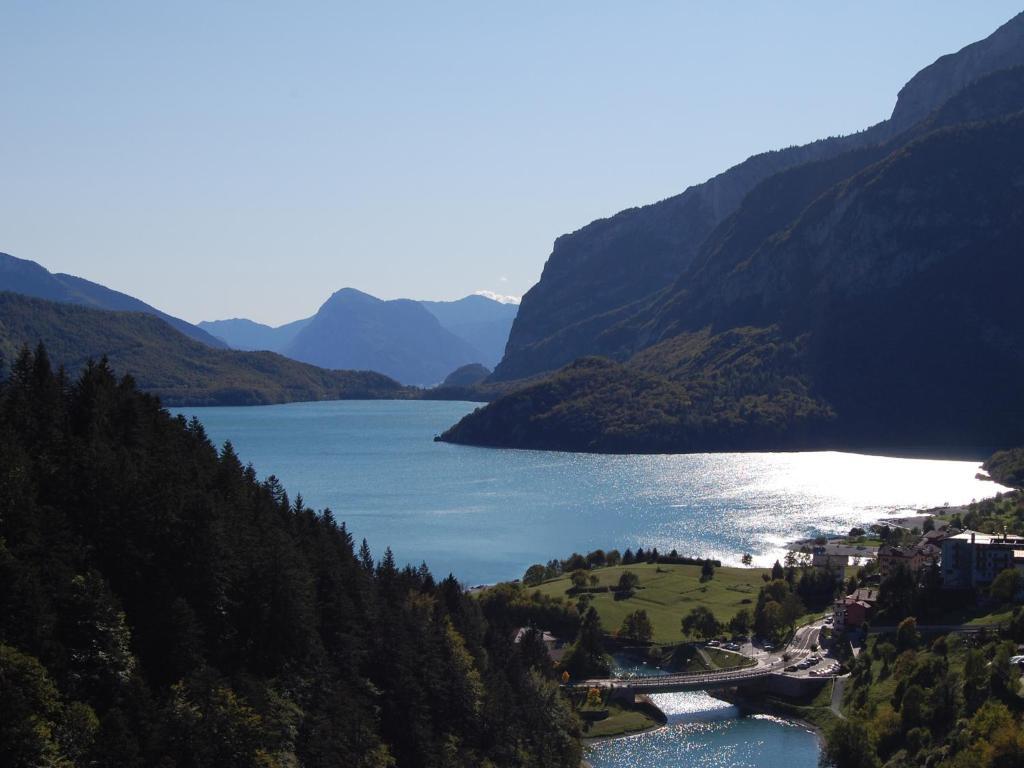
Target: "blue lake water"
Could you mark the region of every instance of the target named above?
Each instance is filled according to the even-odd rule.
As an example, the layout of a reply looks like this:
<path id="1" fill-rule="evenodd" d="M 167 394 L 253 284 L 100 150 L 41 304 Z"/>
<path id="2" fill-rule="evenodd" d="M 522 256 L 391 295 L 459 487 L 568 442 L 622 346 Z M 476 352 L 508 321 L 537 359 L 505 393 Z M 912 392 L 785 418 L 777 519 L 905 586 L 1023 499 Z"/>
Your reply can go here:
<path id="1" fill-rule="evenodd" d="M 756 715 L 741 717 L 735 707 L 701 692 L 657 694 L 650 698 L 668 715 L 668 724 L 663 728 L 633 736 L 600 742 L 588 748 L 586 758 L 594 768 L 813 768 L 817 767 L 820 747 L 817 736 L 805 728 L 770 716 Z"/>
<path id="2" fill-rule="evenodd" d="M 813 768 L 817 766 L 820 745 L 817 736 L 806 728 L 778 718 L 762 715 L 741 716 L 739 709 L 702 691 L 671 694 L 657 694 L 650 697 L 668 717 L 666 727 L 643 734 L 598 742 L 588 747 L 586 758 L 594 768 Z M 613 656 L 613 675 L 624 678 L 660 676 L 668 673 L 659 668 L 623 654 Z"/>
<path id="3" fill-rule="evenodd" d="M 330 507 L 358 538 L 366 537 L 378 557 L 389 544 L 400 562 L 427 562 L 436 574 L 452 572 L 469 585 L 519 577 L 529 564 L 596 548 L 652 547 L 736 563 L 746 551 L 767 565 L 780 555 L 785 542 L 813 534 L 837 532 L 890 515 L 945 503 L 958 504 L 995 493 L 1000 487 L 975 479 L 979 462 L 902 459 L 830 452 L 648 456 L 614 456 L 480 449 L 434 443 L 431 439 L 477 405 L 451 402 L 349 401 L 241 408 L 185 408 L 176 412 L 199 417 L 216 444 L 230 439 L 244 462 L 252 462 L 262 478 L 275 473 L 293 496 L 298 492 L 314 508 Z M 591 746 L 587 759 L 597 768 L 814 768 L 820 751 L 814 733 L 768 716 L 741 717 L 735 708 L 702 692 L 653 696 L 670 719 L 667 728 Z M 658 674 L 653 668 L 636 668 L 635 674 Z"/>
<path id="4" fill-rule="evenodd" d="M 433 442 L 432 438 L 477 405 L 459 402 L 341 401 L 255 407 L 174 409 L 179 413 L 198 416 L 215 443 L 231 440 L 243 461 L 253 463 L 261 477 L 276 473 L 293 497 L 298 492 L 314 508 L 330 507 L 358 539 L 366 537 L 378 557 L 389 544 L 400 562 L 427 562 L 436 574 L 453 573 L 469 585 L 519 577 L 529 564 L 597 548 L 651 547 L 737 563 L 744 552 L 769 565 L 787 541 L 817 533 L 844 531 L 886 515 L 945 503 L 956 504 L 993 494 L 1000 487 L 975 479 L 978 462 L 901 459 L 829 452 L 647 456 L 611 456 L 470 448 Z"/>

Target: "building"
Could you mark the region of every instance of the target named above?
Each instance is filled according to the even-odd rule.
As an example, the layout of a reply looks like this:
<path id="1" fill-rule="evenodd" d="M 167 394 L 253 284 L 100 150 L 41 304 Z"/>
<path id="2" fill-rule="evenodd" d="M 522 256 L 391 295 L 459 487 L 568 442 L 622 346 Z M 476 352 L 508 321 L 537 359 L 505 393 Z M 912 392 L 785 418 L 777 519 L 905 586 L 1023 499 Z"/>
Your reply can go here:
<path id="1" fill-rule="evenodd" d="M 541 640 L 547 650 L 548 655 L 552 662 L 556 664 L 560 661 L 566 650 L 564 643 L 548 631 L 541 631 L 540 636 Z M 517 630 L 513 640 L 517 644 L 523 642 L 527 632 L 532 631 L 527 627 L 522 627 Z"/>
<path id="2" fill-rule="evenodd" d="M 908 547 L 899 547 L 888 545 L 882 545 L 878 551 L 879 572 L 883 581 L 899 569 L 903 568 L 912 573 L 917 573 L 926 562 L 924 549 L 918 546 Z"/>
<path id="3" fill-rule="evenodd" d="M 833 608 L 833 630 L 838 634 L 862 626 L 870 617 L 878 600 L 878 590 L 869 588 L 859 588 L 850 594 L 835 601 Z"/>
<path id="4" fill-rule="evenodd" d="M 845 578 L 845 568 L 850 565 L 857 566 L 872 559 L 875 555 L 875 549 L 862 545 L 851 545 L 833 542 L 813 547 L 811 564 L 816 567 L 827 568 L 837 572 L 838 578 Z"/>
<path id="5" fill-rule="evenodd" d="M 971 531 L 964 532 L 941 541 L 943 585 L 949 589 L 970 589 L 989 585 L 1000 572 L 1009 568 L 1018 568 L 1024 573 L 1024 537 L 987 534 Z"/>

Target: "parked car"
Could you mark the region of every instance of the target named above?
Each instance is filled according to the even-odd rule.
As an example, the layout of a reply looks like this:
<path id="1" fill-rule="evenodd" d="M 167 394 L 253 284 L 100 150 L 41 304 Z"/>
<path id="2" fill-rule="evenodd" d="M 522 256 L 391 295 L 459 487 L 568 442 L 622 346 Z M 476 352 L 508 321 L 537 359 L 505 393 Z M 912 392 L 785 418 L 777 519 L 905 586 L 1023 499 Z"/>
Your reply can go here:
<path id="1" fill-rule="evenodd" d="M 708 641 L 707 641 L 706 645 L 710 647 L 718 647 L 720 644 L 718 640 L 710 640 Z"/>
<path id="2" fill-rule="evenodd" d="M 785 671 L 788 672 L 796 672 L 798 669 L 797 665 L 792 664 L 785 667 Z"/>

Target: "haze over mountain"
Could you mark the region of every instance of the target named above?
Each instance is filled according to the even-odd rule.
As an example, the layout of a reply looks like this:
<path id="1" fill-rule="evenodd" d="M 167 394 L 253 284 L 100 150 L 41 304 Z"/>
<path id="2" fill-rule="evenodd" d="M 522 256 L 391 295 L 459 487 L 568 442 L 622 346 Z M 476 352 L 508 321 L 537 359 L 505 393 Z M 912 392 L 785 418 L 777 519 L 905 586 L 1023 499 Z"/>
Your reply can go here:
<path id="1" fill-rule="evenodd" d="M 596 222 L 557 241 L 539 284 L 525 296 L 495 380 L 515 380 L 595 353 L 616 360 L 583 360 L 472 415 L 444 435 L 449 440 L 481 444 L 614 451 L 716 450 L 818 446 L 1005 445 L 1024 440 L 1024 411 L 1019 402 L 1019 382 L 1024 374 L 1024 321 L 1016 294 L 1024 269 L 1018 250 L 1024 235 L 1024 16 L 1020 14 L 988 38 L 924 69 L 902 89 L 892 118 L 861 133 L 758 156 L 675 198 Z"/>
<path id="2" fill-rule="evenodd" d="M 227 348 L 226 344 L 200 328 L 185 321 L 167 314 L 133 297 L 73 275 L 51 273 L 36 262 L 19 258 L 0 252 L 0 291 L 9 291 L 52 301 L 75 304 L 105 310 L 140 312 L 158 317 L 183 334 L 214 348 Z"/>
<path id="3" fill-rule="evenodd" d="M 429 386 L 437 384 L 458 367 L 473 362 L 492 368 L 501 358 L 518 306 L 480 295 L 472 295 L 453 301 L 380 300 L 350 287 L 335 293 L 313 317 L 295 321 L 275 328 L 244 319 L 205 321 L 198 325 L 235 349 L 276 351 L 298 360 L 335 368 L 366 368 L 386 373 L 408 384 Z"/>
<path id="4" fill-rule="evenodd" d="M 305 318 L 274 327 L 243 318 L 235 318 L 226 320 L 202 321 L 196 325 L 222 341 L 232 349 L 249 351 L 264 350 L 279 352 L 292 342 L 300 330 L 308 324 L 311 318 Z"/>
<path id="5" fill-rule="evenodd" d="M 384 301 L 351 288 L 345 288 L 334 293 L 282 351 L 289 357 L 326 368 L 342 368 L 379 371 L 405 384 L 431 386 L 440 382 L 457 367 L 477 361 L 479 354 L 470 344 L 443 328 L 437 318 L 418 302 L 404 299 Z"/>
<path id="6" fill-rule="evenodd" d="M 512 325 L 518 311 L 518 304 L 500 302 L 482 295 L 474 294 L 455 301 L 424 301 L 420 302 L 440 323 L 448 331 L 469 343 L 480 353 L 476 362 L 492 369 L 502 358 Z"/>

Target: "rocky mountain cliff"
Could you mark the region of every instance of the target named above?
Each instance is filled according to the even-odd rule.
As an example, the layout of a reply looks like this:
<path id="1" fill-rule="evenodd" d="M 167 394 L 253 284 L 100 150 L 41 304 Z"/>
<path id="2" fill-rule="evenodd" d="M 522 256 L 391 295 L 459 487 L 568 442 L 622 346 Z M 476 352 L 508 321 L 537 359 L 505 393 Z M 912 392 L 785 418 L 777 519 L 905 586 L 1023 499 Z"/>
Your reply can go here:
<path id="1" fill-rule="evenodd" d="M 909 131 L 968 84 L 986 75 L 1024 62 L 1024 14 L 1019 15 L 984 40 L 942 58 L 916 75 L 900 92 L 891 118 L 862 132 L 757 155 L 702 184 L 690 188 L 678 196 L 594 222 L 569 235 L 558 238 L 538 283 L 525 295 L 510 334 L 505 356 L 496 369 L 493 379 L 509 381 L 558 368 L 579 356 L 607 352 L 607 339 L 599 341 L 610 329 L 631 318 L 660 292 L 677 283 L 707 248 L 710 237 L 723 238 L 722 226 L 758 186 L 785 171 L 841 157 L 840 166 L 870 162 L 886 153 L 882 146 Z M 836 167 L 825 180 L 833 184 L 848 168 Z M 864 159 L 851 161 L 850 152 L 864 151 Z M 823 189 L 816 180 L 807 194 Z"/>
<path id="2" fill-rule="evenodd" d="M 1024 317 L 1017 310 L 1017 289 L 1024 272 L 1018 249 L 1024 233 L 1024 66 L 976 77 L 914 123 L 882 140 L 786 169 L 759 182 L 690 256 L 688 266 L 647 296 L 566 329 L 524 351 L 510 340 L 507 361 L 536 361 L 554 347 L 551 339 L 572 338 L 580 347 L 624 362 L 580 365 L 500 399 L 462 421 L 444 439 L 481 444 L 611 451 L 661 451 L 930 445 L 993 446 L 1024 441 L 1024 410 L 1019 401 L 1019 383 L 1024 375 Z M 900 99 L 950 91 L 933 80 L 950 71 L 958 83 L 966 70 L 1002 63 L 1006 36 L 1021 34 L 1021 16 L 992 36 L 994 53 L 986 58 L 984 45 L 968 47 L 965 62 L 945 58 Z"/>

